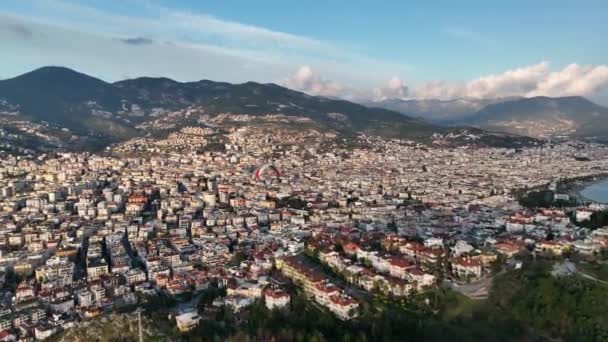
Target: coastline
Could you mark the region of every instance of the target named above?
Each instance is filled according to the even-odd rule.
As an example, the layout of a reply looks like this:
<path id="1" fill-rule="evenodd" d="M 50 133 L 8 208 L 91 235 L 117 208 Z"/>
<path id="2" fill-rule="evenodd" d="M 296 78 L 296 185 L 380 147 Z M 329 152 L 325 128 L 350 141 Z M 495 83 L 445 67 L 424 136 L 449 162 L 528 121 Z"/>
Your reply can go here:
<path id="1" fill-rule="evenodd" d="M 530 188 L 519 188 L 511 190 L 510 194 L 519 201 L 523 198 L 527 198 L 531 192 L 544 192 L 549 191 L 556 194 L 566 194 L 570 196 L 570 199 L 575 201 L 577 205 L 582 205 L 595 203 L 602 204 L 607 204 L 585 197 L 581 192 L 586 188 L 594 184 L 601 182 L 608 181 L 608 172 L 598 173 L 598 174 L 561 179 L 556 181 L 556 186 L 555 190 L 550 190 L 552 183 L 548 183 Z"/>
<path id="2" fill-rule="evenodd" d="M 585 184 L 582 188 L 578 189 L 576 194 L 581 201 L 596 203 L 603 204 L 608 204 L 608 197 L 604 199 L 600 200 L 590 198 L 584 195 L 583 192 L 586 189 L 593 186 L 601 184 L 606 184 L 607 187 L 608 185 L 608 178 L 604 177 L 604 178 Z"/>
<path id="3" fill-rule="evenodd" d="M 601 183 L 608 181 L 608 173 L 604 174 L 599 174 L 594 176 L 590 176 L 581 178 L 577 178 L 569 179 L 558 185 L 556 192 L 559 193 L 565 193 L 571 196 L 575 196 L 580 203 L 594 203 L 607 204 L 607 202 L 601 202 L 585 197 L 582 193 L 585 189 L 596 184 Z"/>

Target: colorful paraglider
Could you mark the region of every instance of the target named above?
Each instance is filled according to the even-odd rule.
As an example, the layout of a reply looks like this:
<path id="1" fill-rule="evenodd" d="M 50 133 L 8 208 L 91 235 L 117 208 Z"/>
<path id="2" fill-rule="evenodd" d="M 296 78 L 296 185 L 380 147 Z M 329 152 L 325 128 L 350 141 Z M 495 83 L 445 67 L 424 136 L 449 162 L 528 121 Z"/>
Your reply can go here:
<path id="1" fill-rule="evenodd" d="M 281 174 L 278 168 L 272 164 L 268 163 L 261 166 L 254 171 L 253 175 L 256 180 L 262 180 L 267 179 L 271 177 L 280 178 Z"/>

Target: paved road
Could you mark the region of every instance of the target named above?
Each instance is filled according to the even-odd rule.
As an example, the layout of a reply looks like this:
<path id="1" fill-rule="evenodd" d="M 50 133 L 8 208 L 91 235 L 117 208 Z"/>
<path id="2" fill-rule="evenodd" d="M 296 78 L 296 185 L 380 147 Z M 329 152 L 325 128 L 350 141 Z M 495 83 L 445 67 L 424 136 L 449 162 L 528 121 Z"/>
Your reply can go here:
<path id="1" fill-rule="evenodd" d="M 446 280 L 444 280 L 444 285 L 472 299 L 484 299 L 488 297 L 489 290 L 492 284 L 493 277 L 486 277 L 479 280 L 472 282 L 468 284 L 460 284 Z"/>
<path id="2" fill-rule="evenodd" d="M 560 263 L 556 263 L 553 268 L 552 273 L 555 276 L 559 276 L 577 274 L 587 279 L 588 279 L 605 284 L 608 284 L 608 281 L 605 281 L 583 272 L 575 266 L 576 264 L 568 260 L 566 260 Z"/>
<path id="3" fill-rule="evenodd" d="M 608 284 L 608 281 L 605 281 L 594 277 L 588 274 L 584 273 L 580 271 L 577 271 L 579 275 L 580 275 L 588 279 L 596 281 L 604 284 Z"/>

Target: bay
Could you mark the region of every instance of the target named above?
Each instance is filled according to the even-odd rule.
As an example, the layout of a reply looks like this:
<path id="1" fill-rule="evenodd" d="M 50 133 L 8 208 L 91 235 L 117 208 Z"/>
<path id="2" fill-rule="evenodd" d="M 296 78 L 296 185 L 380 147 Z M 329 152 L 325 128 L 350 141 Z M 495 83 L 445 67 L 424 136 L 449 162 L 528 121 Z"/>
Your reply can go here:
<path id="1" fill-rule="evenodd" d="M 584 188 L 580 193 L 584 198 L 597 202 L 602 203 L 608 203 L 608 180 L 604 180 L 599 182 L 593 183 Z"/>

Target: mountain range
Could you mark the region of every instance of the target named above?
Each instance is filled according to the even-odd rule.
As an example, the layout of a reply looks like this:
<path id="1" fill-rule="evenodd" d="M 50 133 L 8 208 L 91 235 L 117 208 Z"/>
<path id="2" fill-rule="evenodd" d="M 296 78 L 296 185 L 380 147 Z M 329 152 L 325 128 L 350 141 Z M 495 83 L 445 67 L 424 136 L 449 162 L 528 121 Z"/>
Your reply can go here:
<path id="1" fill-rule="evenodd" d="M 553 98 L 547 97 L 515 98 L 436 100 L 387 100 L 372 104 L 377 106 L 397 111 L 411 117 L 418 117 L 439 125 L 468 125 L 491 131 L 497 131 L 539 138 L 570 137 L 597 137 L 604 138 L 608 137 L 608 109 L 579 96 Z"/>
<path id="2" fill-rule="evenodd" d="M 468 122 L 485 129 L 498 130 L 511 133 L 543 138 L 560 137 L 608 137 L 608 108 L 600 106 L 582 97 L 573 96 L 559 98 L 539 97 L 527 98 L 491 104 L 478 111 Z"/>
<path id="3" fill-rule="evenodd" d="M 459 124 L 466 121 L 474 116 L 481 109 L 490 104 L 500 102 L 507 99 L 469 99 L 459 98 L 450 100 L 428 99 L 388 99 L 377 102 L 366 102 L 366 106 L 375 106 L 388 109 L 402 113 L 402 114 L 414 117 L 419 117 L 430 122 L 441 125 Z"/>
<path id="4" fill-rule="evenodd" d="M 17 138 L 31 134 L 26 141 L 35 141 L 36 136 L 51 136 L 62 146 L 92 145 L 102 147 L 110 143 L 151 134 L 148 123 L 161 119 L 174 112 L 187 110 L 198 115 L 218 115 L 224 113 L 260 116 L 280 114 L 311 119 L 319 127 L 337 132 L 343 136 L 352 136 L 361 133 L 391 138 L 402 138 L 424 142 L 428 142 L 439 137 L 449 137 L 455 142 L 464 136 L 463 144 L 475 140 L 478 144 L 518 146 L 530 143 L 531 139 L 509 134 L 499 134 L 486 132 L 477 128 L 440 126 L 415 116 L 410 116 L 385 108 L 371 107 L 343 100 L 312 96 L 276 85 L 251 82 L 235 84 L 205 80 L 184 83 L 165 78 L 144 77 L 111 83 L 62 67 L 44 67 L 16 77 L 0 81 L 0 122 L 5 130 L 0 133 Z M 189 117 L 174 120 L 172 128 L 199 122 Z M 22 126 L 26 122 L 40 125 L 45 132 L 32 134 L 31 130 Z M 465 124 L 476 123 L 487 116 L 462 115 L 463 118 L 476 118 L 470 122 L 463 120 Z M 71 137 L 69 142 L 62 141 L 66 135 Z M 488 117 L 494 117 L 496 112 L 489 112 Z M 491 108 L 491 102 L 484 109 Z M 483 109 L 474 113 L 484 113 Z"/>
<path id="5" fill-rule="evenodd" d="M 263 84 L 252 82 L 237 84 L 204 80 L 196 82 L 181 83 L 165 78 L 155 78 L 145 77 L 113 83 L 109 83 L 63 67 L 44 67 L 14 78 L 0 81 L 0 113 L 6 115 L 15 114 L 34 120 L 47 122 L 65 127 L 78 133 L 98 135 L 116 139 L 121 139 L 136 135 L 136 125 L 170 112 L 191 107 L 199 108 L 206 114 L 232 113 L 256 115 L 280 114 L 308 117 L 334 129 L 346 132 L 380 132 L 387 136 L 421 136 L 438 131 L 438 128 L 422 120 L 408 117 L 386 109 L 370 108 L 350 102 L 311 96 L 272 84 Z"/>

